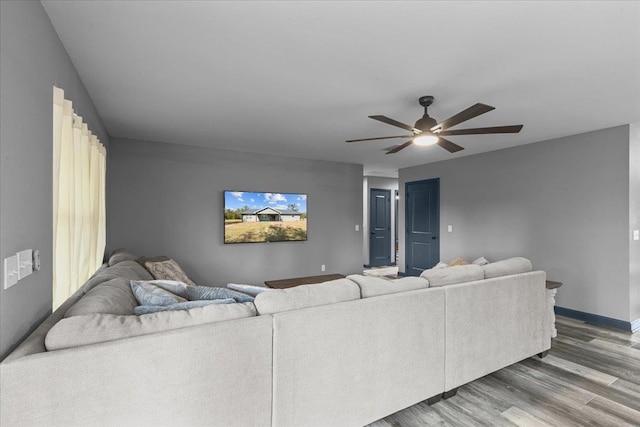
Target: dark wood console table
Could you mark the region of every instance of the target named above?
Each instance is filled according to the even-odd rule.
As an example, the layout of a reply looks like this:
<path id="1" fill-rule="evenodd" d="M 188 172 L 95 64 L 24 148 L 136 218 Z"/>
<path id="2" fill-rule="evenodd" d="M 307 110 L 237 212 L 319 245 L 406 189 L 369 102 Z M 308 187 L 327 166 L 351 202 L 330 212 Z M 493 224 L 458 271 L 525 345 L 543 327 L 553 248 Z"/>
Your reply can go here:
<path id="1" fill-rule="evenodd" d="M 326 274 L 328 275 L 323 275 L 302 277 L 278 280 L 270 280 L 264 282 L 266 286 L 271 288 L 280 289 L 289 288 L 301 285 L 314 284 L 342 278 L 345 278 L 345 276 L 341 274 Z"/>

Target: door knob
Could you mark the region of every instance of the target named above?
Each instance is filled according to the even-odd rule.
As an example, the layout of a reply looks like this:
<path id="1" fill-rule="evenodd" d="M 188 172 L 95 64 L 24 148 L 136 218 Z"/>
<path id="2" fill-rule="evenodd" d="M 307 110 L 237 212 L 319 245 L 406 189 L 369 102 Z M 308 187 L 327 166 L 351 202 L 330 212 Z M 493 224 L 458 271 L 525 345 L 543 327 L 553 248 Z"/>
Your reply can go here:
<path id="1" fill-rule="evenodd" d="M 432 236 L 432 239 L 435 240 L 438 238 L 436 236 Z"/>

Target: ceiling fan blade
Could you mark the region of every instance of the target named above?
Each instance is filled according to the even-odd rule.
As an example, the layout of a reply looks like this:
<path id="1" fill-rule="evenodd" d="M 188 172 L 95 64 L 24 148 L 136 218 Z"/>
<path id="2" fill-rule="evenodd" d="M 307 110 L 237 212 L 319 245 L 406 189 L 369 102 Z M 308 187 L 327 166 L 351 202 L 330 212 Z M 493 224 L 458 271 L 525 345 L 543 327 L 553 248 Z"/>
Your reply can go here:
<path id="1" fill-rule="evenodd" d="M 420 133 L 421 131 L 413 127 L 382 115 L 374 115 L 372 116 L 368 116 L 369 118 L 380 121 L 384 123 L 404 129 L 410 131 Z"/>
<path id="2" fill-rule="evenodd" d="M 490 111 L 495 109 L 495 107 L 490 106 L 480 103 L 478 103 L 460 112 L 438 124 L 430 129 L 433 132 L 441 131 L 473 118 Z"/>
<path id="3" fill-rule="evenodd" d="M 440 136 L 470 135 L 483 134 L 515 133 L 518 133 L 523 127 L 523 125 L 512 125 L 510 126 L 489 127 L 481 128 L 466 129 L 454 130 L 447 130 L 436 133 Z"/>
<path id="4" fill-rule="evenodd" d="M 357 142 L 367 141 L 378 140 L 388 139 L 401 138 L 410 138 L 414 136 L 412 135 L 402 135 L 398 136 L 378 137 L 371 138 L 359 139 L 350 140 L 344 141 L 348 143 Z"/>
<path id="5" fill-rule="evenodd" d="M 394 148 L 393 148 L 385 153 L 386 154 L 391 154 L 396 153 L 401 150 L 405 148 L 406 148 L 413 143 L 413 140 L 410 140 L 398 146 Z"/>
<path id="6" fill-rule="evenodd" d="M 455 153 L 455 152 L 463 150 L 464 148 L 456 144 L 455 144 L 448 140 L 441 137 L 439 137 L 438 140 L 437 145 L 445 149 L 451 153 Z"/>

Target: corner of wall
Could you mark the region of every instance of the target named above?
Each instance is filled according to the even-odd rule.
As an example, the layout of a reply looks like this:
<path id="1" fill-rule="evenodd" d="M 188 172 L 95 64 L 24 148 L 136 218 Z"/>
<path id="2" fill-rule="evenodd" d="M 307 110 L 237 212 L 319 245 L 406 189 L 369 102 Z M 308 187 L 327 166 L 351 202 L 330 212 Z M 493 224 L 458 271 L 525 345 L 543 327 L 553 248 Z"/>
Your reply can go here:
<path id="1" fill-rule="evenodd" d="M 629 237 L 629 283 L 630 305 L 630 320 L 635 324 L 637 328 L 640 328 L 640 240 L 633 240 L 633 234 L 634 230 L 640 230 L 640 122 L 629 125 Z"/>

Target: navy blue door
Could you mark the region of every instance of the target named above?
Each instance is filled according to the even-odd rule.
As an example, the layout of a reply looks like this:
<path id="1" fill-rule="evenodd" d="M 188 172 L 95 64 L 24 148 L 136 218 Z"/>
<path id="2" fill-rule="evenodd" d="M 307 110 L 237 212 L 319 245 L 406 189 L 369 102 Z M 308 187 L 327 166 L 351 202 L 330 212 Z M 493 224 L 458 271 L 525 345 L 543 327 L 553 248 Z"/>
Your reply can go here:
<path id="1" fill-rule="evenodd" d="M 421 272 L 432 267 L 439 262 L 439 179 L 432 179 L 428 180 L 406 183 L 405 221 L 406 225 L 405 265 L 405 274 L 409 276 L 419 276 Z"/>
<path id="2" fill-rule="evenodd" d="M 370 251 L 369 266 L 382 266 L 391 265 L 391 235 L 390 231 L 391 227 L 390 210 L 390 190 L 370 189 L 370 234 L 369 245 Z"/>

